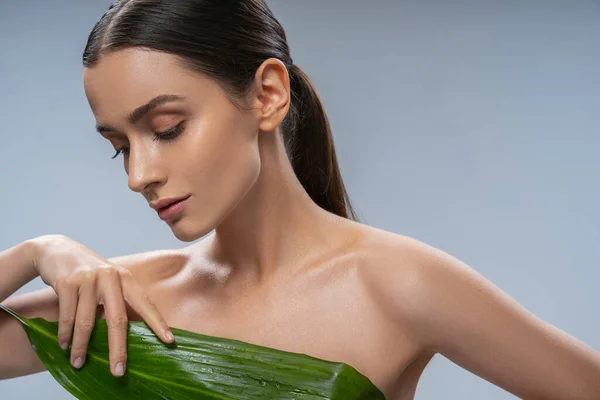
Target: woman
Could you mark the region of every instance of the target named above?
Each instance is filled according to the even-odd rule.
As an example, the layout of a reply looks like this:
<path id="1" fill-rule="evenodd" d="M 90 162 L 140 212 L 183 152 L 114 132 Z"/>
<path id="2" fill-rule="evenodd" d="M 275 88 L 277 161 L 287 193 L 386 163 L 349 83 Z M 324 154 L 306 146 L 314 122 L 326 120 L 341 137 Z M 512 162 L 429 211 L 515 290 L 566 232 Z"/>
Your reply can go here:
<path id="1" fill-rule="evenodd" d="M 3 304 L 26 316 L 59 321 L 59 341 L 68 348 L 74 368 L 82 368 L 95 316 L 108 319 L 111 372 L 116 376 L 126 373 L 126 323 L 130 320 L 145 320 L 163 342 L 173 342 L 168 325 L 347 363 L 371 379 L 389 399 L 413 399 L 420 374 L 436 352 L 523 399 L 592 399 L 600 397 L 600 355 L 585 344 L 534 316 L 481 275 L 452 256 L 416 240 L 357 223 L 341 178 L 327 119 L 309 79 L 291 59 L 284 31 L 261 0 L 143 1 L 117 2 L 93 29 L 84 53 L 84 87 L 99 130 L 123 159 L 130 189 L 141 193 L 182 242 L 205 238 L 181 250 L 163 250 L 108 259 L 60 234 L 37 237 L 0 253 L 0 301 L 39 275 L 50 288 L 8 299 Z M 3 313 L 0 317 L 0 341 L 12 346 L 0 346 L 0 378 L 10 378 L 44 370 L 18 323 Z"/>

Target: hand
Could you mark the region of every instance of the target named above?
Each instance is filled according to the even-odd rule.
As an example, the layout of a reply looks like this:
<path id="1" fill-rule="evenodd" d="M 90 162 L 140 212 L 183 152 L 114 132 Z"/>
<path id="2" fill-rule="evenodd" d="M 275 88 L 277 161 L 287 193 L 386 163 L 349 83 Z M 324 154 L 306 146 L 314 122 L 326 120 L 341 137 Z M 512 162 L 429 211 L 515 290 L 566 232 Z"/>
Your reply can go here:
<path id="1" fill-rule="evenodd" d="M 81 244 L 63 235 L 45 235 L 32 240 L 35 249 L 33 262 L 37 272 L 44 282 L 52 287 L 59 297 L 59 318 L 58 339 L 62 349 L 67 349 L 72 338 L 71 362 L 74 367 L 79 368 L 84 364 L 91 333 L 95 324 L 97 308 L 100 303 L 104 308 L 108 330 L 109 354 L 111 370 L 114 376 L 124 375 L 127 357 L 127 336 L 128 320 L 125 301 L 133 308 L 164 343 L 174 343 L 174 338 L 167 324 L 129 270 L 115 265 Z"/>

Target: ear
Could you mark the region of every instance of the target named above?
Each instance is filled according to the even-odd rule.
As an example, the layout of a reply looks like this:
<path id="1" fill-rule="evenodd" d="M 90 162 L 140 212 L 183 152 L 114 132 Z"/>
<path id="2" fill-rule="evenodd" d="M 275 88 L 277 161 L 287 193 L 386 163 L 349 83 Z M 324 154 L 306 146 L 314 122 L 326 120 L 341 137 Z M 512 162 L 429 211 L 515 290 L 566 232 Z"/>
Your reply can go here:
<path id="1" fill-rule="evenodd" d="M 259 129 L 263 131 L 274 131 L 281 124 L 288 112 L 290 105 L 291 94 L 289 74 L 285 65 L 279 60 L 275 58 L 269 58 L 263 62 L 257 70 L 255 77 L 254 108 L 258 112 L 259 124 Z"/>

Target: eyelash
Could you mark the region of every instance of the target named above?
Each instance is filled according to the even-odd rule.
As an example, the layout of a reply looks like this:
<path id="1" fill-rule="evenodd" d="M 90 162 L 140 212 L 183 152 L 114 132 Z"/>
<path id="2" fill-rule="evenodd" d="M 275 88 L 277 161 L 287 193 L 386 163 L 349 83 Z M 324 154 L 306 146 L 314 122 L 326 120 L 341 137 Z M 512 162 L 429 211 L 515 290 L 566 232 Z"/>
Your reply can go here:
<path id="1" fill-rule="evenodd" d="M 173 141 L 177 139 L 184 130 L 184 121 L 183 121 L 173 128 L 169 130 L 164 132 L 156 133 L 155 140 L 159 140 L 167 142 Z M 128 146 L 124 146 L 117 150 L 115 154 L 111 159 L 115 158 L 122 154 L 127 156 L 129 151 Z"/>

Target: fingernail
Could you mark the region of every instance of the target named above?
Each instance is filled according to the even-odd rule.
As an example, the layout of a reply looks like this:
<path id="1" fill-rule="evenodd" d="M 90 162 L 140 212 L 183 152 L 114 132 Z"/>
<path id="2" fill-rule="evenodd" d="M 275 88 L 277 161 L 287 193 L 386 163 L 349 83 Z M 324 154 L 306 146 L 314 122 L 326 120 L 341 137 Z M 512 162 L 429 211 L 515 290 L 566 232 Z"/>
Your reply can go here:
<path id="1" fill-rule="evenodd" d="M 175 339 L 174 336 L 170 330 L 166 330 L 166 336 L 169 340 L 173 340 Z"/>
<path id="2" fill-rule="evenodd" d="M 68 348 L 68 344 L 66 342 L 62 342 L 61 341 L 60 346 L 63 350 L 66 350 Z"/>
<path id="3" fill-rule="evenodd" d="M 124 374 L 124 366 L 122 362 L 120 362 L 116 365 L 115 370 L 116 375 L 121 376 Z"/>
<path id="4" fill-rule="evenodd" d="M 83 364 L 84 361 L 82 357 L 77 357 L 73 365 L 74 367 L 79 369 L 80 368 L 84 365 Z"/>

